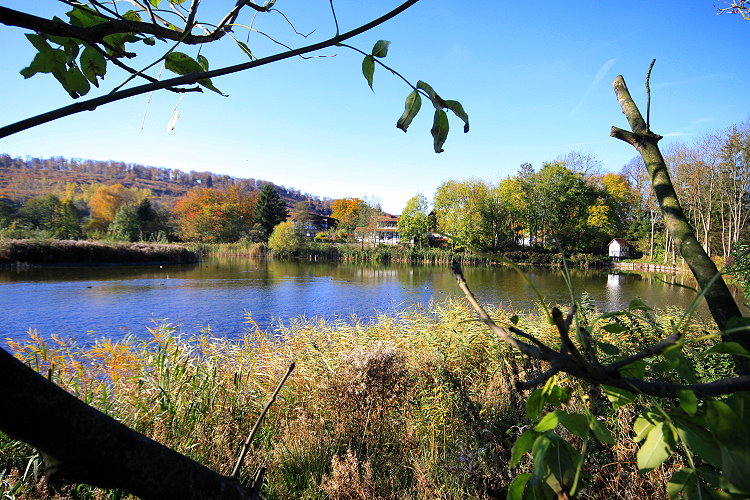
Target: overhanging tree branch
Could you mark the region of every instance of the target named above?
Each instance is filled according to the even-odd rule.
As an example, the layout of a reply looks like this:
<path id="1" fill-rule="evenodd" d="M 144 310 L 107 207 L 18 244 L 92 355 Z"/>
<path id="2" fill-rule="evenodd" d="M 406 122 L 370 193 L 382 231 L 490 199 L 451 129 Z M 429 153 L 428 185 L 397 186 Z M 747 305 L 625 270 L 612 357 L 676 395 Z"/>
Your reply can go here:
<path id="1" fill-rule="evenodd" d="M 657 144 L 662 137 L 652 132 L 642 116 L 630 94 L 622 76 L 618 76 L 613 84 L 619 104 L 631 127 L 631 132 L 612 126 L 611 136 L 631 144 L 642 156 L 650 176 L 652 187 L 661 208 L 665 225 L 677 248 L 687 264 L 703 292 L 711 314 L 720 330 L 726 330 L 729 319 L 743 316 L 723 279 L 714 279 L 720 273 L 695 236 L 694 231 L 683 211 L 671 180 L 666 164 Z M 724 341 L 736 342 L 750 351 L 750 333 L 742 331 L 729 333 L 723 336 Z M 734 356 L 737 372 L 742 375 L 750 375 L 750 364 L 745 358 Z"/>
<path id="2" fill-rule="evenodd" d="M 99 97 L 79 102 L 8 125 L 0 129 L 0 139 L 33 127 L 84 111 L 91 111 L 100 106 L 123 99 L 150 92 L 176 86 L 196 83 L 200 80 L 222 76 L 250 69 L 333 46 L 339 43 L 363 33 L 391 19 L 418 2 L 420 0 L 407 0 L 396 8 L 380 17 L 346 33 L 340 34 L 321 42 L 259 59 L 210 71 L 189 73 L 185 75 L 122 90 Z M 4 8 L 0 7 L 0 16 Z"/>
<path id="3" fill-rule="evenodd" d="M 116 488 L 146 499 L 180 498 L 200 500 L 208 498 L 237 499 L 256 499 L 258 494 L 244 487 L 236 479 L 221 475 L 177 452 L 129 428 L 86 404 L 36 373 L 4 350 L 0 348 L 0 398 L 4 409 L 0 413 L 0 430 L 37 448 L 44 455 L 47 475 L 52 483 L 65 482 L 84 483 L 105 488 Z"/>

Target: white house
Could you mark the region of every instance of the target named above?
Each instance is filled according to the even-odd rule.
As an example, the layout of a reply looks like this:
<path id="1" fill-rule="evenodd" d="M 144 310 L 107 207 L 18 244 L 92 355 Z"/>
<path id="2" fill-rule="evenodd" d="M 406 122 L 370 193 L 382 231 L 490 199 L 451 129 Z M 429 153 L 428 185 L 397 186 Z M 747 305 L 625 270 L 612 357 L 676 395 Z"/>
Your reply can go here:
<path id="1" fill-rule="evenodd" d="M 626 258 L 630 256 L 630 252 L 631 248 L 627 241 L 621 238 L 614 238 L 608 245 L 608 255 L 613 258 L 617 259 Z"/>
<path id="2" fill-rule="evenodd" d="M 400 216 L 387 214 L 372 217 L 367 227 L 357 227 L 354 232 L 357 241 L 373 244 L 385 244 L 396 245 L 401 241 L 397 226 Z"/>

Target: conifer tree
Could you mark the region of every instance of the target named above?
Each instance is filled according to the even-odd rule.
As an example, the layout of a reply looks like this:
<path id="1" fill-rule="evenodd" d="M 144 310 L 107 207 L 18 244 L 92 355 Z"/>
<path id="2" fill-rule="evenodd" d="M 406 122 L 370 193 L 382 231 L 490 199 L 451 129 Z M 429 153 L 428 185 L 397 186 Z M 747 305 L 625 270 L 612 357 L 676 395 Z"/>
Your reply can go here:
<path id="1" fill-rule="evenodd" d="M 269 184 L 265 184 L 261 190 L 254 211 L 254 219 L 255 223 L 261 226 L 265 234 L 265 240 L 269 237 L 276 225 L 286 220 L 288 213 L 286 205 L 274 188 Z"/>

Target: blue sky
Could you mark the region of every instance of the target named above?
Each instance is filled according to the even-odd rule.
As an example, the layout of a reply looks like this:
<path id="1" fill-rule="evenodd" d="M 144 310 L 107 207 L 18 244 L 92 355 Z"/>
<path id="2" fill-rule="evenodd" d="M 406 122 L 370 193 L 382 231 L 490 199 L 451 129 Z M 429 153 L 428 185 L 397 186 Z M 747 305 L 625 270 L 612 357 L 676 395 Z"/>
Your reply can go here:
<path id="1" fill-rule="evenodd" d="M 451 118 L 451 131 L 442 154 L 433 153 L 430 133 L 432 110 L 427 101 L 406 135 L 395 127 L 409 89 L 400 80 L 377 67 L 373 93 L 360 73 L 362 56 L 342 47 L 323 50 L 313 59 L 294 59 L 214 80 L 215 85 L 230 96 L 225 98 L 212 93 L 179 95 L 165 92 L 135 97 L 0 139 L 0 152 L 20 156 L 59 156 L 121 161 L 263 179 L 320 196 L 378 197 L 387 211 L 399 214 L 409 197 L 421 192 L 431 199 L 437 186 L 445 180 L 474 178 L 496 180 L 515 173 L 523 161 L 538 166 L 571 151 L 590 153 L 601 159 L 605 171 L 618 171 L 636 152 L 629 146 L 608 136 L 611 125 L 627 126 L 610 85 L 620 73 L 645 111 L 644 75 L 652 58 L 658 59 L 652 75 L 651 127 L 668 141 L 688 141 L 747 119 L 750 109 L 746 99 L 750 70 L 744 59 L 750 24 L 737 16 L 717 16 L 713 1 L 596 1 L 529 3 L 504 1 L 466 2 L 422 0 L 399 17 L 349 42 L 367 52 L 379 38 L 392 41 L 386 62 L 413 82 L 423 79 L 444 98 L 460 100 L 471 117 L 471 132 L 463 135 L 460 120 Z M 73 102 L 49 74 L 25 80 L 17 73 L 31 61 L 34 51 L 18 28 L 1 27 L 2 64 L 0 68 L 2 125 Z M 257 17 L 255 27 L 290 45 L 300 46 L 330 37 L 334 31 L 328 0 L 279 0 L 276 4 L 301 32 L 316 31 L 306 39 L 294 34 L 278 13 Z M 371 2 L 338 0 L 335 4 L 342 32 L 360 25 L 399 5 L 393 1 Z M 202 50 L 214 68 L 248 60 L 230 39 Z M 5 6 L 48 17 L 65 14 L 66 7 L 50 0 L 1 2 Z M 279 49 L 261 36 L 252 33 L 247 44 L 259 58 Z M 202 18 L 214 22 L 233 2 L 204 1 Z M 111 67 L 103 86 L 88 95 L 94 97 L 122 82 L 125 76 Z M 181 116 L 172 133 L 166 128 L 176 107 Z M 147 63 L 150 53 L 132 63 L 138 67 Z M 248 33 L 239 28 L 234 32 L 245 41 Z M 197 48 L 185 47 L 184 52 L 195 56 Z"/>

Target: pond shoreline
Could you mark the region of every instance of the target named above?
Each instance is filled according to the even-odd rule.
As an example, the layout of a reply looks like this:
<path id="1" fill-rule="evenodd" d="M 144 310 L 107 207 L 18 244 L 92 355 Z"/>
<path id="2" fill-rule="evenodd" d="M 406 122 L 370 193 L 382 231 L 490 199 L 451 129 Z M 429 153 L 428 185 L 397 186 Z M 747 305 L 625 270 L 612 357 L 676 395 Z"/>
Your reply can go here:
<path id="1" fill-rule="evenodd" d="M 173 244 L 143 243 L 117 243 L 74 240 L 2 240 L 0 244 L 0 268 L 59 267 L 93 267 L 135 265 L 163 265 L 195 263 L 200 261 L 200 254 L 181 245 Z"/>

